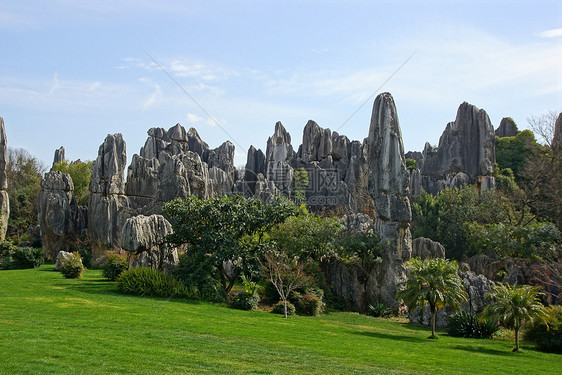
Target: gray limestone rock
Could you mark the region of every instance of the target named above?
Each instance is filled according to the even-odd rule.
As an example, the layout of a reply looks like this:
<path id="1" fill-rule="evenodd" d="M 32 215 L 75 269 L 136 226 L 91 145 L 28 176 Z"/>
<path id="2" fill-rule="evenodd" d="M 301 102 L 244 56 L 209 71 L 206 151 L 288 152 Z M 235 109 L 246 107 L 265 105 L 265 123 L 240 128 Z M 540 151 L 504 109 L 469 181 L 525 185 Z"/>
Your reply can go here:
<path id="1" fill-rule="evenodd" d="M 41 236 L 43 252 L 47 260 L 55 261 L 58 252 L 62 250 L 66 251 L 72 248 L 75 242 L 82 232 L 87 226 L 87 211 L 84 207 L 78 206 L 73 195 L 74 186 L 71 177 L 67 174 L 57 171 L 52 171 L 45 174 L 41 182 L 41 189 L 38 200 L 38 212 L 39 224 L 41 228 Z"/>
<path id="2" fill-rule="evenodd" d="M 125 188 L 124 172 L 126 163 L 126 146 L 121 133 L 111 135 L 110 133 L 105 139 L 104 142 L 100 147 L 98 151 L 98 156 L 92 166 L 92 174 L 90 184 L 90 192 L 94 193 L 107 195 L 112 194 L 124 194 Z"/>
<path id="3" fill-rule="evenodd" d="M 55 150 L 53 162 L 51 170 L 52 169 L 54 169 L 56 163 L 62 162 L 66 160 L 65 157 L 65 150 L 63 146 L 62 145 L 59 149 Z"/>
<path id="4" fill-rule="evenodd" d="M 346 226 L 347 230 L 351 233 L 355 233 L 368 232 L 373 229 L 373 221 L 368 215 L 360 213 L 355 214 L 345 215 L 341 218 L 341 223 Z"/>
<path id="5" fill-rule="evenodd" d="M 7 157 L 7 140 L 3 118 L 0 116 L 0 240 L 4 240 L 7 230 L 8 224 L 8 220 L 10 212 L 9 197 L 7 192 L 8 184 L 6 169 Z"/>
<path id="6" fill-rule="evenodd" d="M 189 150 L 199 154 L 203 161 L 207 161 L 208 154 L 209 148 L 208 144 L 203 141 L 200 137 L 196 129 L 192 127 L 189 130 L 187 134 L 188 138 L 188 142 Z"/>
<path id="7" fill-rule="evenodd" d="M 555 127 L 554 132 L 553 139 L 551 143 L 552 148 L 555 154 L 559 154 L 562 150 L 562 111 L 558 116 L 556 121 L 555 122 Z"/>
<path id="8" fill-rule="evenodd" d="M 121 245 L 128 253 L 129 268 L 144 267 L 150 267 L 168 272 L 174 266 L 178 263 L 178 258 L 177 249 L 166 244 L 166 236 L 174 232 L 171 225 L 162 215 L 154 215 L 146 216 L 140 215 L 127 219 L 122 229 L 121 240 Z"/>
<path id="9" fill-rule="evenodd" d="M 253 196 L 255 193 L 255 187 L 257 180 L 259 174 L 265 175 L 266 171 L 266 158 L 264 153 L 260 149 L 256 149 L 254 146 L 250 146 L 247 155 L 247 160 L 244 172 L 243 180 L 245 185 L 243 190 L 240 190 L 247 196 Z"/>
<path id="10" fill-rule="evenodd" d="M 388 93 L 384 93 L 377 96 L 374 103 L 367 145 L 367 162 L 369 170 L 369 192 L 375 203 L 375 230 L 388 245 L 382 256 L 377 284 L 379 299 L 383 301 L 397 312 L 398 306 L 395 296 L 398 284 L 406 280 L 406 272 L 403 261 L 410 259 L 411 253 L 411 237 L 409 225 L 411 218 L 411 211 L 408 197 L 410 177 L 405 165 L 403 142 L 396 109 L 392 96 Z"/>
<path id="11" fill-rule="evenodd" d="M 291 143 L 291 139 L 290 135 L 283 126 L 281 122 L 276 122 L 275 129 L 273 136 L 269 137 L 267 142 L 266 157 L 266 173 L 265 178 L 274 183 L 278 190 L 284 194 L 289 196 L 291 192 L 291 186 L 293 175 L 293 169 L 290 165 L 291 160 L 294 158 L 294 152 Z"/>
<path id="12" fill-rule="evenodd" d="M 206 161 L 209 168 L 216 167 L 222 170 L 227 174 L 231 181 L 231 185 L 229 189 L 232 190 L 232 185 L 235 180 L 235 169 L 234 164 L 235 146 L 229 141 L 225 141 L 222 145 L 215 149 L 208 151 L 208 156 Z"/>
<path id="13" fill-rule="evenodd" d="M 495 134 L 496 136 L 501 138 L 506 137 L 512 137 L 516 136 L 519 132 L 517 126 L 513 120 L 512 118 L 506 117 L 501 120 L 499 127 L 495 130 Z"/>
<path id="14" fill-rule="evenodd" d="M 438 148 L 436 150 L 427 142 L 423 152 L 423 165 L 421 170 L 422 178 L 422 185 L 425 191 L 434 194 L 443 189 L 450 186 L 455 177 L 461 172 L 469 178 L 470 182 L 479 182 L 479 176 L 485 176 L 493 178 L 495 159 L 495 132 L 485 111 L 465 102 L 459 107 L 455 121 L 448 124 L 440 139 Z M 486 181 L 487 187 L 494 184 Z M 457 183 L 461 180 L 457 179 Z"/>
<path id="15" fill-rule="evenodd" d="M 416 197 L 420 195 L 422 191 L 422 178 L 420 169 L 414 169 L 410 171 L 410 192 L 411 196 Z"/>
<path id="16" fill-rule="evenodd" d="M 56 261 L 54 269 L 56 271 L 60 271 L 62 265 L 62 261 L 69 258 L 72 254 L 71 252 L 61 251 L 59 251 L 56 257 Z"/>
<path id="17" fill-rule="evenodd" d="M 445 248 L 438 242 L 424 237 L 420 237 L 412 240 L 412 258 L 418 257 L 422 259 L 433 258 L 445 258 Z"/>

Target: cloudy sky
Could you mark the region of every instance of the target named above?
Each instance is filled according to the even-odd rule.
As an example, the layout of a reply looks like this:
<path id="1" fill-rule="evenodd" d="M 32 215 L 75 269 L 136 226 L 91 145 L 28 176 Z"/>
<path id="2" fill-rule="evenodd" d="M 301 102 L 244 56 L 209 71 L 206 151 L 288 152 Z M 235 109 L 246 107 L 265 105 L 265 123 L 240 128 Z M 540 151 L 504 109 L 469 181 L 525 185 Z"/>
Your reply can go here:
<path id="1" fill-rule="evenodd" d="M 486 110 L 496 128 L 502 117 L 511 116 L 522 129 L 527 127 L 527 117 L 562 108 L 562 1 L 291 1 L 51 0 L 0 0 L 0 115 L 4 118 L 9 146 L 24 148 L 50 165 L 56 147 L 65 146 L 68 159 L 93 160 L 107 133 L 122 133 L 126 141 L 129 161 L 144 143 L 147 129 L 155 127 L 169 128 L 177 123 L 195 128 L 212 148 L 229 139 L 237 146 L 236 165 L 245 165 L 245 153 L 251 144 L 263 149 L 276 121 L 281 121 L 292 135 L 294 147 L 301 143 L 303 127 L 309 119 L 356 140 L 367 136 L 374 95 L 384 91 L 392 92 L 397 106 L 406 150 L 421 150 L 426 141 L 436 145 L 446 124 L 454 119 L 458 107 L 464 100 Z"/>

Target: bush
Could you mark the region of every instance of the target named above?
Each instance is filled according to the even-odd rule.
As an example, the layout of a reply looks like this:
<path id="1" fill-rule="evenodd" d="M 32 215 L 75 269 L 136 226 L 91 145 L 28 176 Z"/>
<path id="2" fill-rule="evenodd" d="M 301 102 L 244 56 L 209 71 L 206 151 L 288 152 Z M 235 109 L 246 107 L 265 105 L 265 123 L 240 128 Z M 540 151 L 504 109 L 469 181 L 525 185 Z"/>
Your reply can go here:
<path id="1" fill-rule="evenodd" d="M 283 301 L 280 301 L 274 305 L 272 311 L 271 310 L 272 313 L 284 315 L 284 305 Z M 293 315 L 296 313 L 296 309 L 294 305 L 288 301 L 287 302 L 287 315 Z"/>
<path id="2" fill-rule="evenodd" d="M 244 291 L 239 293 L 234 298 L 231 304 L 232 307 L 237 309 L 244 310 L 257 310 L 260 298 L 256 293 L 252 294 L 248 294 L 248 293 Z"/>
<path id="3" fill-rule="evenodd" d="M 146 267 L 140 267 L 124 271 L 120 275 L 117 279 L 117 286 L 119 291 L 126 294 L 157 297 L 197 298 L 197 292 L 189 289 L 180 281 L 169 275 L 164 274 L 162 271 Z"/>
<path id="4" fill-rule="evenodd" d="M 448 322 L 448 333 L 452 336 L 470 338 L 491 338 L 493 334 L 499 330 L 499 325 L 494 320 L 489 320 L 479 321 L 477 316 L 463 310 L 455 313 L 450 316 Z"/>
<path id="5" fill-rule="evenodd" d="M 80 248 L 78 251 L 78 252 L 82 258 L 82 262 L 85 267 L 87 268 L 91 268 L 92 252 L 90 249 L 84 248 Z"/>
<path id="6" fill-rule="evenodd" d="M 383 302 L 375 302 L 374 305 L 369 304 L 368 307 L 368 314 L 374 317 L 389 317 L 391 314 L 391 312 Z"/>
<path id="7" fill-rule="evenodd" d="M 316 316 L 321 314 L 323 309 L 323 303 L 321 299 L 316 295 L 310 292 L 300 296 L 296 305 L 296 312 L 300 315 Z"/>
<path id="8" fill-rule="evenodd" d="M 181 281 L 189 289 L 198 289 L 198 299 L 214 302 L 226 302 L 227 298 L 227 294 L 220 284 L 220 279 L 215 268 L 207 257 L 188 254 L 181 254 L 179 257 L 179 262 L 175 268 L 171 271 L 172 276 Z"/>
<path id="9" fill-rule="evenodd" d="M 269 305 L 273 305 L 277 303 L 280 299 L 279 293 L 278 292 L 276 288 L 272 282 L 267 282 L 265 285 L 263 295 L 263 301 Z"/>
<path id="10" fill-rule="evenodd" d="M 117 280 L 121 273 L 127 270 L 128 267 L 127 262 L 127 257 L 116 252 L 109 252 L 106 261 L 103 265 L 103 273 L 102 271 L 103 276 L 112 281 Z"/>
<path id="11" fill-rule="evenodd" d="M 39 267 L 44 261 L 42 249 L 38 248 L 26 247 L 13 247 L 9 252 L 8 256 L 5 259 L 5 264 L 6 268 L 18 269 L 33 268 Z"/>
<path id="12" fill-rule="evenodd" d="M 81 257 L 77 252 L 73 252 L 68 258 L 62 260 L 61 264 L 60 271 L 65 278 L 82 278 L 82 274 L 85 268 L 84 268 Z"/>
<path id="13" fill-rule="evenodd" d="M 562 306 L 548 306 L 548 312 L 549 318 L 547 323 L 542 322 L 531 325 L 525 334 L 525 339 L 533 341 L 537 344 L 537 348 L 542 351 L 562 354 Z"/>

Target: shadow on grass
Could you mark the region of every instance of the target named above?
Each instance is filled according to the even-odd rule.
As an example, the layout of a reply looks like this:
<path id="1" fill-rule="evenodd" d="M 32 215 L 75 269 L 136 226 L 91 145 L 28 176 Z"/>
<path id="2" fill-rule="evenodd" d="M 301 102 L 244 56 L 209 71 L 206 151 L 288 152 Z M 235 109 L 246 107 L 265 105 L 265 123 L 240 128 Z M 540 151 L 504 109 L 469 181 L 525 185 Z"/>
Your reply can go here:
<path id="1" fill-rule="evenodd" d="M 415 342 L 419 343 L 428 341 L 427 339 L 409 336 L 404 335 L 390 334 L 378 332 L 358 331 L 349 331 L 354 334 L 366 336 L 374 338 L 398 341 Z"/>
<path id="2" fill-rule="evenodd" d="M 509 351 L 506 351 L 489 348 L 481 346 L 458 345 L 454 346 L 449 347 L 453 349 L 465 351 L 475 353 L 481 353 L 499 356 L 511 356 L 513 352 Z"/>

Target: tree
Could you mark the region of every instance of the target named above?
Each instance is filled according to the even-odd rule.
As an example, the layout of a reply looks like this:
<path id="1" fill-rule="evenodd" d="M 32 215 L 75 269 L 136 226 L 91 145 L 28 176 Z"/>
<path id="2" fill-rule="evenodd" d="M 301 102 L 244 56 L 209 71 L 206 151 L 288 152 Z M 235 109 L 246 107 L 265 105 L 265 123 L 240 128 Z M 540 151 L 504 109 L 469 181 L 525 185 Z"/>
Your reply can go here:
<path id="1" fill-rule="evenodd" d="M 32 224 L 37 224 L 38 218 L 38 196 L 41 189 L 40 183 L 43 174 L 46 168 L 39 160 L 24 149 L 20 148 L 15 149 L 8 147 L 6 168 L 8 184 L 8 192 L 10 199 L 10 215 L 8 225 L 8 234 L 20 239 L 25 230 Z"/>
<path id="2" fill-rule="evenodd" d="M 503 327 L 514 329 L 515 333 L 515 347 L 512 351 L 519 351 L 519 332 L 524 323 L 546 320 L 548 315 L 546 309 L 540 302 L 539 298 L 542 293 L 539 288 L 526 285 L 514 285 L 498 283 L 492 289 L 488 296 L 492 298 L 493 302 L 484 308 L 483 317 L 496 319 Z"/>
<path id="3" fill-rule="evenodd" d="M 269 279 L 274 286 L 283 302 L 284 308 L 284 318 L 287 318 L 287 301 L 291 292 L 305 285 L 309 278 L 304 272 L 304 263 L 297 258 L 289 258 L 286 254 L 271 252 L 267 252 L 264 256 L 264 261 L 261 266 L 266 270 Z"/>
<path id="4" fill-rule="evenodd" d="M 513 137 L 496 138 L 496 147 L 495 151 L 496 157 L 496 161 L 500 169 L 504 169 L 509 168 L 513 171 L 516 181 L 519 181 L 521 170 L 529 158 L 540 153 L 541 146 L 536 141 L 534 134 L 529 130 L 524 130 Z"/>
<path id="5" fill-rule="evenodd" d="M 430 306 L 432 335 L 428 338 L 436 338 L 435 331 L 435 321 L 437 310 L 446 306 L 458 307 L 461 302 L 467 301 L 467 294 L 463 286 L 462 281 L 457 274 L 458 266 L 455 261 L 450 262 L 441 258 L 433 258 L 422 260 L 419 258 L 413 258 L 406 265 L 408 272 L 408 281 L 403 285 L 403 289 L 398 292 L 397 297 L 403 299 L 411 311 L 416 307 L 424 308 L 425 302 Z"/>
<path id="6" fill-rule="evenodd" d="M 300 205 L 306 204 L 306 189 L 309 185 L 309 181 L 308 170 L 303 168 L 294 171 L 292 183 L 292 197 L 295 204 Z"/>
<path id="7" fill-rule="evenodd" d="M 297 208 L 285 198 L 278 197 L 267 204 L 256 198 L 247 199 L 238 195 L 232 195 L 207 199 L 201 199 L 194 197 L 189 197 L 185 199 L 176 199 L 164 205 L 162 212 L 173 225 L 174 233 L 168 236 L 167 241 L 176 246 L 188 245 L 186 253 L 195 257 L 207 259 L 219 272 L 224 290 L 229 293 L 242 272 L 250 274 L 249 268 L 257 259 L 264 235 L 271 227 L 285 221 L 288 217 L 297 214 Z"/>
<path id="8" fill-rule="evenodd" d="M 92 171 L 92 161 L 87 161 L 83 162 L 80 160 L 70 162 L 64 161 L 58 162 L 54 164 L 53 170 L 69 174 L 72 179 L 74 187 L 74 195 L 79 205 L 88 205 L 89 187 Z"/>
<path id="9" fill-rule="evenodd" d="M 556 111 L 550 111 L 546 113 L 538 116 L 532 115 L 527 120 L 529 124 L 532 131 L 539 136 L 544 144 L 549 147 L 552 147 L 552 141 L 554 136 L 555 130 L 555 125 L 558 114 Z"/>

